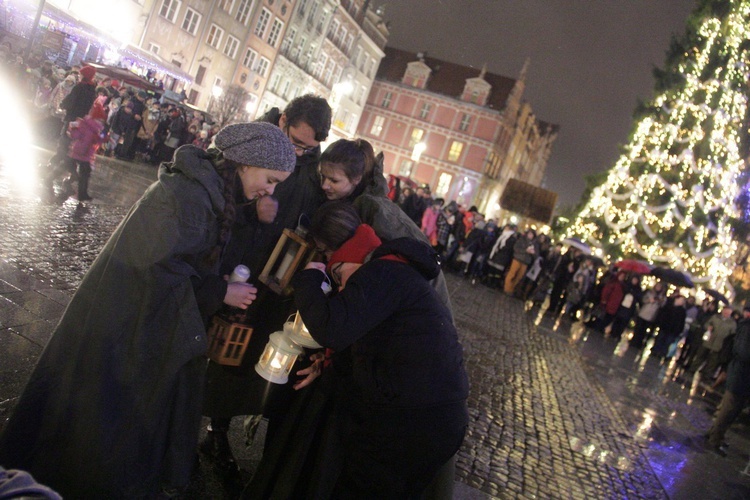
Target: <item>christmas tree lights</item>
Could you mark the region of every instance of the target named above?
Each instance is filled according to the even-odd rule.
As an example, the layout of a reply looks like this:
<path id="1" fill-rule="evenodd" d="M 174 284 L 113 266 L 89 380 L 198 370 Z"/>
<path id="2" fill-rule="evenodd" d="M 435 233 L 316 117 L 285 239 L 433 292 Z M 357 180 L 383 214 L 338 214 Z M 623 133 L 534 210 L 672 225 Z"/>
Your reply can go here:
<path id="1" fill-rule="evenodd" d="M 746 136 L 750 55 L 750 0 L 723 0 L 707 2 L 693 14 L 692 20 L 697 29 L 688 39 L 691 44 L 669 69 L 681 76 L 680 82 L 657 95 L 650 104 L 648 116 L 640 118 L 635 125 L 631 140 L 601 186 L 593 190 L 591 198 L 567 229 L 565 237 L 576 236 L 601 249 L 612 261 L 622 258 L 638 258 L 689 273 L 698 284 L 734 295 L 729 279 L 734 269 L 738 245 L 734 238 L 730 221 L 739 216 L 736 201 L 742 187 L 739 181 L 745 165 L 740 146 L 741 139 Z"/>

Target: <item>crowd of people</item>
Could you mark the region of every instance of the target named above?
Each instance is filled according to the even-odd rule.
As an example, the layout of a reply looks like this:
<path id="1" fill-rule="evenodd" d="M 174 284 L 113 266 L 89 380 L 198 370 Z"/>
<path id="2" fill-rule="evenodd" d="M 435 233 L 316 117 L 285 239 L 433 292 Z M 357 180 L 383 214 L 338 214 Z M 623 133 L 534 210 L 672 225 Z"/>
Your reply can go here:
<path id="1" fill-rule="evenodd" d="M 189 486 L 198 458 L 212 461 L 232 481 L 242 480 L 227 435 L 232 419 L 243 416 L 251 433 L 260 417 L 268 420 L 264 457 L 242 495 L 252 498 L 365 498 L 446 497 L 453 483 L 453 458 L 466 432 L 468 382 L 443 272 L 453 272 L 517 298 L 547 306 L 548 314 L 588 321 L 591 328 L 617 338 L 634 322 L 632 345 L 641 349 L 653 338 L 653 352 L 665 359 L 676 356 L 685 370 L 699 371 L 719 385 L 725 378 L 728 398 L 708 436 L 718 451 L 725 431 L 746 401 L 748 353 L 747 310 L 738 325 L 728 304 L 717 314 L 715 303 L 667 293 L 660 282 L 644 292 L 639 274 L 611 268 L 599 273 L 602 263 L 579 248 L 554 242 L 548 235 L 487 219 L 475 208 L 432 197 L 427 185 L 399 191 L 385 181 L 383 159 L 366 140 L 337 140 L 321 151 L 330 129 L 332 111 L 325 99 L 310 94 L 295 98 L 284 110 L 272 109 L 259 121 L 210 130 L 197 114 L 189 120 L 176 106 L 152 101 L 147 93 L 125 89 L 110 80 L 97 81 L 93 66 L 84 66 L 62 73 L 51 64 L 40 63 L 37 76 L 24 69 L 18 81 L 38 80 L 32 98 L 59 144 L 44 179 L 47 188 L 64 175 L 61 195 L 67 197 L 77 181 L 79 202 L 89 199 L 88 180 L 96 153 L 160 162 L 158 179 L 126 215 L 82 281 L 41 356 L 0 439 L 0 466 L 31 473 L 38 481 L 71 498 L 114 498 L 177 497 Z M 296 310 L 321 348 L 306 351 L 287 384 L 271 385 L 253 369 L 272 333 L 279 331 Z M 228 280 L 237 265 L 245 265 L 253 278 L 260 275 L 287 229 L 308 235 L 314 254 L 294 278 L 291 296 L 251 278 L 250 283 Z M 208 326 L 229 316 L 252 327 L 252 337 L 239 367 L 206 360 Z M 198 443 L 202 416 L 209 419 L 206 439 Z M 329 294 L 323 282 L 334 284 Z"/>
<path id="2" fill-rule="evenodd" d="M 198 459 L 212 461 L 230 482 L 243 481 L 226 436 L 232 418 L 256 415 L 268 420 L 263 460 L 243 495 L 265 499 L 285 491 L 292 497 L 409 497 L 452 488 L 454 458 L 468 425 L 468 382 L 444 278 L 437 255 L 420 229 L 388 198 L 382 160 L 366 140 L 338 140 L 320 152 L 331 125 L 331 108 L 324 98 L 306 94 L 293 100 L 284 110 L 273 109 L 257 122 L 230 125 L 217 132 L 210 145 L 168 143 L 170 158 L 160 164 L 157 180 L 127 214 L 85 276 L 43 352 L 0 438 L 0 464 L 14 474 L 22 470 L 67 498 L 131 498 L 180 496 L 189 485 Z M 96 152 L 97 141 L 89 142 L 82 159 L 73 153 L 88 120 L 96 121 L 95 136 L 108 126 L 110 137 L 118 132 L 117 114 L 148 116 L 146 96 L 123 96 L 111 123 L 106 109 L 119 98 L 97 83 L 92 67 L 86 65 L 62 102 L 62 132 L 45 183 L 67 174 L 64 184 L 79 181 L 79 200 L 86 171 L 80 166 Z M 272 333 L 279 331 L 295 309 L 323 348 L 306 352 L 287 384 L 270 384 L 253 369 Z M 293 296 L 279 292 L 255 278 L 247 282 L 228 281 L 234 267 L 243 263 L 258 277 L 285 231 L 304 227 L 317 257 L 295 275 Z M 254 330 L 241 366 L 226 366 L 206 359 L 208 327 L 218 318 L 239 315 Z M 202 415 L 210 420 L 205 441 L 198 443 Z M 321 289 L 322 281 L 333 281 L 336 289 L 326 296 Z M 118 140 L 113 153 L 126 155 L 126 141 Z"/>
<path id="3" fill-rule="evenodd" d="M 32 111 L 31 121 L 38 137 L 57 141 L 57 150 L 47 166 L 46 184 L 49 195 L 61 202 L 74 193 L 73 184 L 78 184 L 77 197 L 80 202 L 91 200 L 88 181 L 97 153 L 127 161 L 137 161 L 157 165 L 162 162 L 169 161 L 177 148 L 185 144 L 192 144 L 206 150 L 220 128 L 199 111 L 192 110 L 181 103 L 167 101 L 159 94 L 128 85 L 116 79 L 97 76 L 95 68 L 84 64 L 64 67 L 32 55 L 25 62 L 21 55 L 13 53 L 7 41 L 0 44 L 0 65 L 15 84 Z M 60 192 L 56 195 L 52 188 L 53 182 L 58 179 L 62 180 Z"/>

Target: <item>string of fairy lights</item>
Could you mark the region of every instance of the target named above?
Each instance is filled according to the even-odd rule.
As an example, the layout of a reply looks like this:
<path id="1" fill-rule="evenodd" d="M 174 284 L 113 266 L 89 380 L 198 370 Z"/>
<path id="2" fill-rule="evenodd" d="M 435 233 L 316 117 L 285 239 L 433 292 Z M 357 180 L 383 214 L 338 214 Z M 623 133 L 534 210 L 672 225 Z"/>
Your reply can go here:
<path id="1" fill-rule="evenodd" d="M 607 253 L 617 248 L 618 257 L 640 258 L 690 274 L 696 284 L 718 290 L 730 296 L 734 295 L 729 279 L 734 269 L 738 246 L 733 237 L 729 219 L 738 215 L 735 202 L 740 190 L 737 180 L 745 165 L 739 147 L 747 106 L 749 54 L 745 42 L 750 40 L 750 1 L 732 1 L 730 13 L 721 19 L 711 18 L 704 20 L 698 32 L 702 44 L 687 51 L 677 70 L 684 76 L 684 84 L 666 91 L 653 100 L 655 112 L 637 122 L 632 140 L 609 173 L 605 182 L 593 191 L 590 200 L 566 231 L 566 237 L 576 236 Z"/>

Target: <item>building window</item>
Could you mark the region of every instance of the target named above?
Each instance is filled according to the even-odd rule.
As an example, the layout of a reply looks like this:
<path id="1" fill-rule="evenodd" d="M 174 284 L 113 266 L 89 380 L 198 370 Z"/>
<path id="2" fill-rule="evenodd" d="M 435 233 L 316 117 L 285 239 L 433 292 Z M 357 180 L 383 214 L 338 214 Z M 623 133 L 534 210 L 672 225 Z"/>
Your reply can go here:
<path id="1" fill-rule="evenodd" d="M 254 34 L 261 38 L 263 38 L 271 16 L 271 12 L 267 9 L 263 8 L 259 16 L 254 30 Z"/>
<path id="2" fill-rule="evenodd" d="M 267 58 L 263 57 L 261 57 L 258 64 L 257 72 L 259 76 L 264 77 L 265 77 L 267 71 L 270 64 L 270 62 Z"/>
<path id="3" fill-rule="evenodd" d="M 369 77 L 367 78 L 372 78 L 372 71 L 375 64 L 375 60 L 372 58 L 368 58 L 365 66 L 364 73 Z"/>
<path id="4" fill-rule="evenodd" d="M 358 90 L 357 89 L 356 100 L 355 102 L 359 105 L 362 105 L 363 98 L 365 94 L 366 90 L 366 86 L 360 86 Z"/>
<path id="5" fill-rule="evenodd" d="M 392 98 L 392 92 L 388 91 L 389 92 L 386 92 L 383 98 L 381 105 L 382 107 L 387 109 L 390 106 Z"/>
<path id="6" fill-rule="evenodd" d="M 431 108 L 430 104 L 425 102 L 422 105 L 420 113 L 420 118 L 423 119 L 427 119 L 428 116 Z"/>
<path id="7" fill-rule="evenodd" d="M 180 0 L 163 0 L 159 15 L 163 17 L 173 23 L 176 21 L 176 17 L 181 4 Z"/>
<path id="8" fill-rule="evenodd" d="M 463 131 L 467 131 L 469 127 L 471 120 L 471 116 L 468 114 L 464 114 L 461 121 L 459 126 L 459 130 Z"/>
<path id="9" fill-rule="evenodd" d="M 277 89 L 281 79 L 281 75 L 279 73 L 275 73 L 271 80 L 269 87 L 272 92 L 276 92 Z"/>
<path id="10" fill-rule="evenodd" d="M 224 54 L 231 58 L 231 59 L 235 59 L 240 41 L 236 38 L 230 35 L 229 35 L 226 43 L 224 49 Z"/>
<path id="11" fill-rule="evenodd" d="M 336 66 L 335 62 L 331 59 L 328 63 L 325 70 L 324 77 L 324 83 L 328 86 L 330 87 L 331 80 L 333 72 L 334 67 Z"/>
<path id="12" fill-rule="evenodd" d="M 346 40 L 344 48 L 344 52 L 348 55 L 352 54 L 351 53 L 354 38 L 352 34 L 349 34 L 346 38 Z"/>
<path id="13" fill-rule="evenodd" d="M 195 36 L 199 24 L 201 19 L 201 15 L 197 12 L 191 8 L 187 8 L 183 22 L 181 27 L 185 31 Z"/>
<path id="14" fill-rule="evenodd" d="M 328 12 L 325 8 L 319 17 L 318 22 L 316 29 L 318 33 L 322 33 L 324 29 L 327 20 L 328 14 Z"/>
<path id="15" fill-rule="evenodd" d="M 347 30 L 345 27 L 341 27 L 337 32 L 334 39 L 334 43 L 338 46 L 340 47 L 347 34 Z"/>
<path id="16" fill-rule="evenodd" d="M 379 137 L 382 132 L 385 120 L 384 116 L 376 115 L 373 121 L 370 131 L 370 135 L 374 136 Z"/>
<path id="17" fill-rule="evenodd" d="M 212 24 L 209 30 L 206 41 L 207 44 L 217 49 L 219 48 L 224 31 L 216 25 Z"/>
<path id="18" fill-rule="evenodd" d="M 278 19 L 274 19 L 267 41 L 270 46 L 275 47 L 278 41 L 281 32 L 283 28 L 283 22 Z"/>
<path id="19" fill-rule="evenodd" d="M 321 52 L 319 59 L 315 68 L 314 75 L 315 77 L 320 79 L 326 66 L 328 60 L 328 56 L 326 54 L 322 53 Z"/>
<path id="20" fill-rule="evenodd" d="M 329 39 L 333 40 L 338 30 L 341 22 L 336 19 L 334 19 L 329 28 L 329 30 L 327 36 Z"/>
<path id="21" fill-rule="evenodd" d="M 244 56 L 243 61 L 243 65 L 248 68 L 252 70 L 257 56 L 257 52 L 252 49 L 248 47 Z"/>
<path id="22" fill-rule="evenodd" d="M 240 0 L 235 18 L 239 22 L 244 25 L 247 25 L 252 7 L 253 0 Z"/>
<path id="23" fill-rule="evenodd" d="M 461 155 L 463 148 L 463 143 L 454 140 L 451 144 L 450 149 L 448 155 L 448 160 L 453 162 L 457 162 Z"/>
<path id="24" fill-rule="evenodd" d="M 414 164 L 414 161 L 410 159 L 402 159 L 401 164 L 399 168 L 399 176 L 409 177 L 411 176 Z"/>
<path id="25" fill-rule="evenodd" d="M 436 190 L 436 196 L 445 198 L 449 191 L 452 180 L 452 175 L 445 173 L 441 173 L 438 182 Z"/>
<path id="26" fill-rule="evenodd" d="M 231 12 L 233 6 L 234 0 L 219 0 L 218 5 L 221 10 L 223 10 L 228 13 L 232 13 Z"/>
<path id="27" fill-rule="evenodd" d="M 286 98 L 288 94 L 291 83 L 292 82 L 288 79 L 286 79 L 284 83 L 283 90 L 282 88 L 281 95 Z"/>
<path id="28" fill-rule="evenodd" d="M 305 14 L 306 8 L 308 1 L 309 0 L 300 0 L 300 1 L 298 5 L 298 12 L 300 16 L 304 16 Z"/>
<path id="29" fill-rule="evenodd" d="M 282 53 L 286 54 L 289 50 L 293 43 L 296 37 L 297 29 L 292 27 L 289 31 L 287 35 L 284 39 L 282 43 L 281 50 Z"/>
<path id="30" fill-rule="evenodd" d="M 417 144 L 422 141 L 422 140 L 424 136 L 424 129 L 414 128 L 412 131 L 408 147 L 412 148 Z"/>
<path id="31" fill-rule="evenodd" d="M 205 75 L 207 68 L 204 66 L 200 65 L 196 74 L 195 79 L 195 83 L 199 85 L 202 85 Z"/>
<path id="32" fill-rule="evenodd" d="M 148 49 L 149 51 L 150 52 L 158 55 L 160 50 L 160 46 L 156 44 L 152 43 L 149 43 Z"/>
<path id="33" fill-rule="evenodd" d="M 311 26 L 314 22 L 314 19 L 316 14 L 319 7 L 319 2 L 315 1 L 312 6 L 309 13 L 308 18 L 308 22 Z"/>

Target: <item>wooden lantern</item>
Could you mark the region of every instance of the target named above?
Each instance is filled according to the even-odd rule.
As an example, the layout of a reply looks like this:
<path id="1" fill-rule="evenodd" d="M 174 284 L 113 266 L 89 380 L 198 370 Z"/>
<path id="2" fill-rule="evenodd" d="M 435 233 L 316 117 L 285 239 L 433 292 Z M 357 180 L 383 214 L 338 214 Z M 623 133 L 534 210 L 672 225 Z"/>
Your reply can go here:
<path id="1" fill-rule="evenodd" d="M 282 295 L 286 295 L 290 292 L 289 285 L 290 281 L 311 248 L 311 244 L 306 241 L 303 230 L 301 228 L 296 231 L 285 229 L 267 263 L 258 279 L 265 284 L 276 293 Z"/>
<path id="2" fill-rule="evenodd" d="M 239 366 L 241 363 L 253 332 L 253 328 L 242 323 L 231 322 L 216 314 L 208 331 L 208 338 L 209 344 L 208 351 L 208 355 L 211 360 L 219 364 L 227 366 Z"/>

